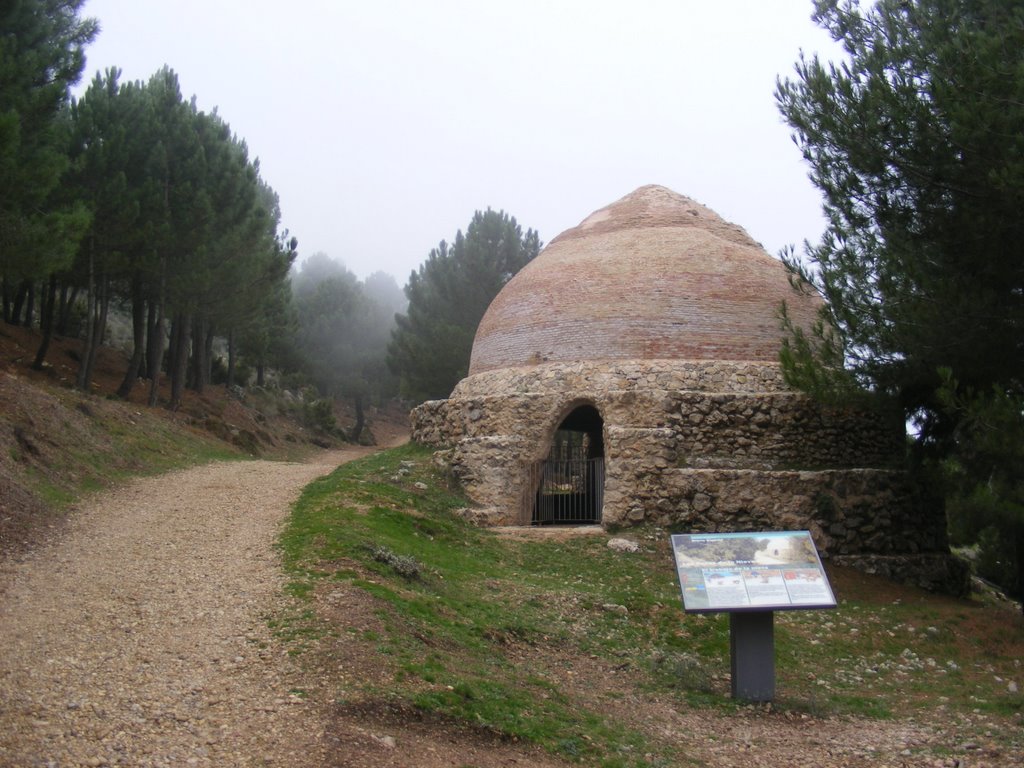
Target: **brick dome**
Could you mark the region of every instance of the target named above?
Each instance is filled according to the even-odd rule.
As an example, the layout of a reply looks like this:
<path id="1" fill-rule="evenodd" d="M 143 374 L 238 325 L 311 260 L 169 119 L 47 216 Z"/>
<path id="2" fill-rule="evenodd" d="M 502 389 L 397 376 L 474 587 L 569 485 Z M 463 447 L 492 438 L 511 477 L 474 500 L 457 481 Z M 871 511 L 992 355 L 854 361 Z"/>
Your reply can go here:
<path id="1" fill-rule="evenodd" d="M 667 359 L 777 362 L 781 336 L 777 312 L 784 299 L 795 322 L 808 327 L 816 316 L 819 299 L 792 291 L 784 264 L 771 256 L 741 228 L 725 221 L 711 210 L 664 187 L 649 184 L 589 216 L 582 223 L 553 239 L 540 255 L 509 282 L 490 305 L 476 332 L 469 374 L 546 362 Z"/>

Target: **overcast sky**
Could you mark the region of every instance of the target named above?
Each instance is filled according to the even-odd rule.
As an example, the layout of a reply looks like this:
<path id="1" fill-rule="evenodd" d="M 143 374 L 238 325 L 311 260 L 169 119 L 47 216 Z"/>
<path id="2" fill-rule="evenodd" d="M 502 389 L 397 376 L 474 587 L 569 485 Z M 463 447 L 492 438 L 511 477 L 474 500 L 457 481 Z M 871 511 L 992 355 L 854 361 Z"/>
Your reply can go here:
<path id="1" fill-rule="evenodd" d="M 101 33 L 90 47 L 81 89 L 100 71 L 117 65 L 124 80 L 146 80 L 165 63 L 177 72 L 185 98 L 195 95 L 201 110 L 216 109 L 260 161 L 262 176 L 280 195 L 284 226 L 300 240 L 300 259 L 323 251 L 362 277 L 381 269 L 403 284 L 438 242 L 465 228 L 476 209 L 503 209 L 547 241 L 640 186 L 656 182 L 699 201 L 745 229 L 771 253 L 821 234 L 820 200 L 772 97 L 777 75 L 789 76 L 801 50 L 834 56 L 835 46 L 810 20 L 812 0 L 358 0 L 87 0 L 82 13 L 100 19 Z"/>

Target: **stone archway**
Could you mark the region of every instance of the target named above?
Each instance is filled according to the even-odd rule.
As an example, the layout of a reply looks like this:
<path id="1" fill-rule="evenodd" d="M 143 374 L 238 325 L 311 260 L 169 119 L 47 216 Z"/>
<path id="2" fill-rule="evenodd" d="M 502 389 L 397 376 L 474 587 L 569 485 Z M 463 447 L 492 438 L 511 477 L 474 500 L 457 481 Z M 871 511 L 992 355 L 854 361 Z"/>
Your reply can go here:
<path id="1" fill-rule="evenodd" d="M 530 487 L 534 489 L 530 519 L 531 525 L 577 525 L 600 524 L 602 515 L 604 488 L 604 421 L 596 407 L 590 404 L 577 405 L 564 417 L 553 434 L 546 458 L 536 463 L 532 469 Z"/>

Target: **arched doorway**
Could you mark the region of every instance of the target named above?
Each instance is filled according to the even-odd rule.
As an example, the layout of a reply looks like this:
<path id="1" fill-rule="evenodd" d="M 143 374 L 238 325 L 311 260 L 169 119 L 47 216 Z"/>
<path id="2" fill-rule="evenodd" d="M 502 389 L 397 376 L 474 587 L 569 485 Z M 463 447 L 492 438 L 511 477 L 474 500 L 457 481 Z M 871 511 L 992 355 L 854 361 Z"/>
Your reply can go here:
<path id="1" fill-rule="evenodd" d="M 600 523 L 603 504 L 604 478 L 604 453 L 603 420 L 598 410 L 592 405 L 581 405 L 572 410 L 560 423 L 553 436 L 547 458 L 535 465 L 531 487 L 535 488 L 531 525 L 583 525 Z"/>

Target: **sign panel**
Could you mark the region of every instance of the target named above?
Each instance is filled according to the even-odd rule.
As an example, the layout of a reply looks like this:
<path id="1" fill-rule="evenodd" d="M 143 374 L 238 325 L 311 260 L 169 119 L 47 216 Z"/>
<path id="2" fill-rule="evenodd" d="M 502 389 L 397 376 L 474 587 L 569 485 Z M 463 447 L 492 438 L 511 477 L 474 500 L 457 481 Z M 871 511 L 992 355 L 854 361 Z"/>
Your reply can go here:
<path id="1" fill-rule="evenodd" d="M 685 611 L 691 612 L 744 611 L 766 611 L 805 608 L 833 608 L 836 602 L 809 531 L 785 531 L 671 535 L 671 543 Z"/>

